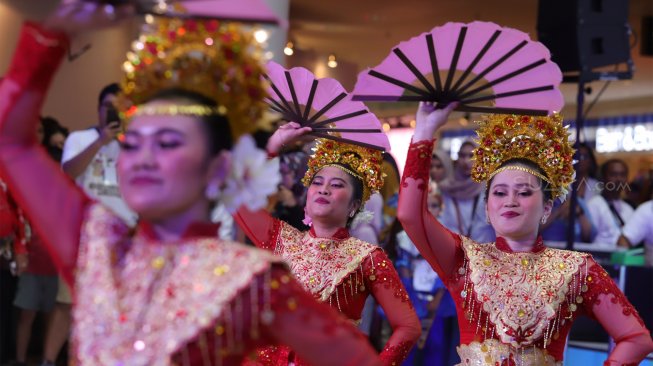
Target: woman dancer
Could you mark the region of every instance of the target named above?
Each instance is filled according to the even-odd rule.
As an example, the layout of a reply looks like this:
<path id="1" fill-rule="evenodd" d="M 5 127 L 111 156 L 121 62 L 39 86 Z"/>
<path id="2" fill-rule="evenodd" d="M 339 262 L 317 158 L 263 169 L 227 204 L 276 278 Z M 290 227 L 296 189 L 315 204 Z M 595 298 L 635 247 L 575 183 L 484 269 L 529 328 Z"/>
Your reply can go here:
<path id="1" fill-rule="evenodd" d="M 430 156 L 434 142 L 432 136 L 445 122 L 454 105 L 439 110 L 428 104 L 421 104 L 417 113 L 417 124 L 410 148 L 402 181 L 398 214 L 404 228 L 420 251 L 442 278 L 455 300 L 460 326 L 461 344 L 458 350 L 462 364 L 535 365 L 561 365 L 566 338 L 574 319 L 581 314 L 586 314 L 598 320 L 617 343 L 605 365 L 637 365 L 653 348 L 653 342 L 639 315 L 605 271 L 588 254 L 545 247 L 539 234 L 540 226 L 550 215 L 554 199 L 565 196 L 567 187 L 573 181 L 572 150 L 560 116 L 538 117 L 503 115 L 485 117 L 478 132 L 480 145 L 474 152 L 473 179 L 487 182 L 486 208 L 489 221 L 498 236 L 496 242 L 481 244 L 446 229 L 428 213 L 425 206 Z"/>
<path id="2" fill-rule="evenodd" d="M 377 190 L 384 184 L 381 169 L 382 157 L 379 151 L 354 145 L 327 140 L 318 140 L 314 154 L 309 159 L 308 170 L 302 181 L 308 188 L 305 208 L 307 220 L 311 222 L 310 230 L 302 232 L 282 221 L 274 219 L 265 211 L 252 212 L 244 208 L 238 211 L 236 219 L 251 240 L 259 247 L 267 249 L 282 257 L 290 266 L 293 274 L 315 298 L 330 305 L 351 320 L 359 323 L 366 298 L 371 294 L 383 309 L 393 329 L 393 333 L 380 355 L 385 364 L 400 364 L 421 334 L 419 322 L 405 290 L 391 262 L 381 248 L 350 236 L 348 226 L 360 208 L 373 192 Z M 283 126 L 273 134 L 268 143 L 267 148 L 269 154 L 276 155 L 282 146 L 309 130 L 301 127 L 296 123 L 292 122 Z M 276 347 L 259 351 L 259 363 L 267 365 L 286 365 L 290 362 L 298 363 L 290 349 Z"/>

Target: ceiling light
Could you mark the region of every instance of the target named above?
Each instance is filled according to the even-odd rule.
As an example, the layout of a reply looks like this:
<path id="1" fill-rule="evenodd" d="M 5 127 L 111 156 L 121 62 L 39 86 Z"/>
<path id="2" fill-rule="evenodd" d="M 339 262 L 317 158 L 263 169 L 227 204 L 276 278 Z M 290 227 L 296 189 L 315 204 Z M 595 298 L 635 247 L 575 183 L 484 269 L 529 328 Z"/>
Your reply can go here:
<path id="1" fill-rule="evenodd" d="M 284 54 L 288 56 L 292 56 L 294 53 L 294 45 L 293 43 L 289 41 L 284 49 Z"/>
<path id="2" fill-rule="evenodd" d="M 330 54 L 328 57 L 328 59 L 327 66 L 331 68 L 336 68 L 338 64 L 336 58 L 335 54 Z"/>
<path id="3" fill-rule="evenodd" d="M 263 29 L 259 29 L 254 32 L 254 37 L 258 43 L 262 43 L 261 44 L 267 41 L 269 37 L 269 33 L 265 30 Z"/>

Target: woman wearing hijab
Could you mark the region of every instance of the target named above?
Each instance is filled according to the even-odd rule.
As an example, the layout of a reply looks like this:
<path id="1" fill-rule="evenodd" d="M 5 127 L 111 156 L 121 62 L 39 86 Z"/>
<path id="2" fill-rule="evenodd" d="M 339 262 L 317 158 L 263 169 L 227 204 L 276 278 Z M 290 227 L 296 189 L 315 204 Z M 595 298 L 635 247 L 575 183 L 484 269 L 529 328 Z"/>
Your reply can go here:
<path id="1" fill-rule="evenodd" d="M 443 210 L 440 217 L 441 223 L 451 231 L 470 237 L 480 242 L 494 241 L 494 232 L 489 224 L 483 207 L 485 198 L 483 185 L 473 181 L 471 177 L 472 161 L 472 152 L 477 145 L 471 140 L 465 140 L 458 151 L 458 158 L 454 165 L 453 173 L 438 184 L 443 198 Z"/>

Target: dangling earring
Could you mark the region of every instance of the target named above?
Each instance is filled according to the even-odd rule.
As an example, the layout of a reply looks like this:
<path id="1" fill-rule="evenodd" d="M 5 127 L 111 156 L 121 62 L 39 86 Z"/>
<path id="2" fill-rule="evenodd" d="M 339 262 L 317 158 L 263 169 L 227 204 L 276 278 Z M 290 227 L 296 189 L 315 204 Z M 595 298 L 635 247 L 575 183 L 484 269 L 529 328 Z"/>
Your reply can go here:
<path id="1" fill-rule="evenodd" d="M 487 224 L 491 224 L 489 217 L 489 216 L 486 215 L 486 222 Z"/>
<path id="2" fill-rule="evenodd" d="M 217 201 L 220 195 L 220 190 L 217 184 L 208 184 L 205 190 L 205 197 L 209 200 L 213 201 Z"/>
<path id="3" fill-rule="evenodd" d="M 350 211 L 349 217 L 352 218 L 355 216 L 356 212 L 357 211 L 352 211 L 351 213 Z"/>
<path id="4" fill-rule="evenodd" d="M 547 221 L 547 216 L 543 216 L 541 220 L 541 224 L 545 224 Z"/>

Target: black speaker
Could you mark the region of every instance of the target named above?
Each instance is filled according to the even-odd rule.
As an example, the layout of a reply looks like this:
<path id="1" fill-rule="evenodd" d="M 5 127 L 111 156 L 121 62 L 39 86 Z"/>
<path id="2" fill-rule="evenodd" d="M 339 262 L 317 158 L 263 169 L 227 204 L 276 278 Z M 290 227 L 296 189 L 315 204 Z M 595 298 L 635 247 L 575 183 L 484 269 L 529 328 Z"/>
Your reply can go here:
<path id="1" fill-rule="evenodd" d="M 642 17 L 642 25 L 640 43 L 641 41 L 641 47 L 640 51 L 642 55 L 649 56 L 653 56 L 653 16 L 648 16 Z"/>
<path id="2" fill-rule="evenodd" d="M 630 29 L 627 22 L 628 14 L 628 0 L 539 0 L 537 29 L 539 41 L 548 47 L 552 54 L 552 60 L 558 64 L 562 71 L 591 71 L 593 68 L 625 62 L 630 60 L 630 47 L 629 43 Z"/>

